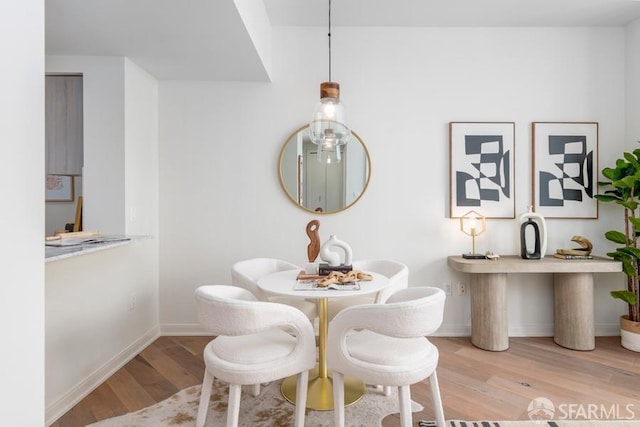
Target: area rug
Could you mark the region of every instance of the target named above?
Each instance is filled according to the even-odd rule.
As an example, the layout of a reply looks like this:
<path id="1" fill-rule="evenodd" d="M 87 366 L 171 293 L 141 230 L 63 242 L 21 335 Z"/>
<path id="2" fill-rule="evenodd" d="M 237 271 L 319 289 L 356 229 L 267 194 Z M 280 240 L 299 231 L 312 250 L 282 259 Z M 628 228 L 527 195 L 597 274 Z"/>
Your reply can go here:
<path id="1" fill-rule="evenodd" d="M 89 427 L 194 427 L 196 418 L 200 394 L 200 385 L 185 389 L 157 404 L 135 412 L 93 423 Z M 293 423 L 294 406 L 281 396 L 279 383 L 272 383 L 262 387 L 260 395 L 254 398 L 250 393 L 250 388 L 243 387 L 240 408 L 239 427 L 290 427 Z M 382 391 L 372 387 L 368 387 L 365 395 L 359 401 L 345 409 L 345 418 L 347 427 L 371 427 L 380 426 L 383 418 L 390 414 L 399 412 L 397 391 L 393 390 L 391 396 L 385 396 Z M 205 427 L 216 427 L 226 425 L 227 396 L 227 384 L 215 380 Z M 305 425 L 316 427 L 333 426 L 333 411 L 310 411 L 306 414 Z M 424 408 L 420 405 L 412 401 L 412 410 L 417 413 Z"/>
<path id="2" fill-rule="evenodd" d="M 640 420 L 543 420 L 521 421 L 471 421 L 449 420 L 446 427 L 623 427 L 640 426 Z M 422 420 L 418 422 L 419 427 L 435 427 L 435 422 Z"/>

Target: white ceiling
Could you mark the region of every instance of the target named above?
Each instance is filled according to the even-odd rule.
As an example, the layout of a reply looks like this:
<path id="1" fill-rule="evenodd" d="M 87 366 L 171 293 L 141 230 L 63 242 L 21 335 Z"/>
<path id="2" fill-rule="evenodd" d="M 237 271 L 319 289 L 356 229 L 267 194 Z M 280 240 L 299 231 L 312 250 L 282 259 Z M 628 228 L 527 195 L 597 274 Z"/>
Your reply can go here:
<path id="1" fill-rule="evenodd" d="M 186 79 L 260 81 L 269 80 L 268 73 L 260 55 L 265 53 L 261 46 L 260 17 L 266 26 L 326 26 L 328 21 L 328 0 L 46 0 L 46 54 L 61 55 L 95 55 L 126 56 L 159 79 Z M 492 26 L 623 26 L 640 17 L 640 1 L 636 0 L 332 0 L 332 26 Z"/>

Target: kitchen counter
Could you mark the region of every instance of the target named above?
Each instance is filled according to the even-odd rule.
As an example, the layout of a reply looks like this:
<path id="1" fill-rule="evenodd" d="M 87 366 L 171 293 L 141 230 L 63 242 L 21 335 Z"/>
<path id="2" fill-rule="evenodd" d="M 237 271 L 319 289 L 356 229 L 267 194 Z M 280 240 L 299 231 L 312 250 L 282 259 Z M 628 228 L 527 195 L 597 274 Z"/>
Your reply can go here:
<path id="1" fill-rule="evenodd" d="M 146 238 L 146 236 L 94 236 L 84 239 L 84 242 L 72 245 L 62 246 L 45 246 L 45 262 L 50 262 L 59 260 L 88 254 L 113 248 L 121 246 L 128 245 L 132 240 Z"/>

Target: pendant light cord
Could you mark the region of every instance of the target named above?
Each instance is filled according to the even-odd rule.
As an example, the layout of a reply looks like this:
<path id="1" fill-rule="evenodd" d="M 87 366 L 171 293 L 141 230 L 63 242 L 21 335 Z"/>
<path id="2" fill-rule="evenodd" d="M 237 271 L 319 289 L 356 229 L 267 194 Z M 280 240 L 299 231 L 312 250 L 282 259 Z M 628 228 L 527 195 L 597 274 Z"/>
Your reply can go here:
<path id="1" fill-rule="evenodd" d="M 329 81 L 333 81 L 331 79 L 331 0 L 329 0 L 328 24 L 328 37 L 329 57 Z"/>

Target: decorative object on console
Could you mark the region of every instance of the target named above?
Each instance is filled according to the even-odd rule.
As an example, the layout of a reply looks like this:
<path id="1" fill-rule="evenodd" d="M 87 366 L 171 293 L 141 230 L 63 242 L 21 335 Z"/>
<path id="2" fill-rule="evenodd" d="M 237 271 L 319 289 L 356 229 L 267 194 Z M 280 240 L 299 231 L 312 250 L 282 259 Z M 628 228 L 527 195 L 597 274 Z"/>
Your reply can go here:
<path id="1" fill-rule="evenodd" d="M 487 251 L 485 254 L 486 259 L 490 260 L 495 261 L 499 260 L 500 256 L 490 251 Z"/>
<path id="2" fill-rule="evenodd" d="M 461 255 L 465 258 L 470 259 L 484 259 L 487 257 L 482 254 L 477 254 L 475 251 L 475 237 L 486 231 L 486 222 L 485 217 L 477 212 L 472 210 L 460 217 L 460 229 L 463 233 L 472 237 L 472 252 Z"/>
<path id="3" fill-rule="evenodd" d="M 533 206 L 530 206 L 528 212 L 524 213 L 520 216 L 520 235 L 521 257 L 524 259 L 542 259 L 546 253 L 547 243 L 546 222 L 543 216 L 533 212 Z M 530 250 L 530 246 L 528 243 L 528 237 L 532 236 L 527 231 L 528 228 L 532 228 L 534 241 L 533 250 Z"/>
<path id="4" fill-rule="evenodd" d="M 573 236 L 571 240 L 572 241 L 577 243 L 581 246 L 579 248 L 557 249 L 554 255 L 556 258 L 565 259 L 592 259 L 593 257 L 591 254 L 593 247 L 592 243 L 586 238 L 582 236 Z"/>
<path id="5" fill-rule="evenodd" d="M 458 218 L 469 209 L 480 209 L 487 218 L 515 218 L 514 187 L 514 144 L 515 124 L 511 122 L 483 123 L 474 122 L 449 122 L 450 140 L 450 218 Z"/>
<path id="6" fill-rule="evenodd" d="M 326 263 L 321 263 L 319 267 L 319 275 L 327 275 L 333 271 L 338 271 L 344 273 L 348 272 L 352 270 L 352 251 L 350 246 L 345 242 L 337 238 L 337 235 L 331 235 L 329 239 L 320 247 L 320 258 Z M 333 250 L 334 247 L 341 248 L 344 252 L 344 261 L 341 262 L 340 254 Z"/>
<path id="7" fill-rule="evenodd" d="M 311 141 L 318 145 L 318 152 L 317 159 L 322 163 L 329 163 L 340 162 L 341 158 L 340 146 L 345 144 L 349 141 L 351 134 L 350 130 L 345 123 L 345 109 L 339 98 L 340 94 L 340 87 L 338 83 L 331 81 L 331 0 L 329 0 L 328 29 L 329 76 L 329 81 L 321 83 L 321 97 L 320 102 L 316 105 L 312 121 L 309 126 Z"/>
<path id="8" fill-rule="evenodd" d="M 532 164 L 533 200 L 534 210 L 548 218 L 579 218 L 598 219 L 598 207 L 596 195 L 598 144 L 598 122 L 557 123 L 553 122 L 534 122 L 532 126 Z"/>
<path id="9" fill-rule="evenodd" d="M 604 193 L 595 196 L 597 200 L 604 202 L 613 202 L 623 207 L 624 220 L 623 231 L 611 230 L 605 233 L 606 239 L 619 246 L 612 252 L 607 252 L 608 256 L 622 263 L 623 271 L 627 277 L 627 289 L 610 292 L 612 297 L 626 302 L 628 307 L 628 314 L 621 317 L 620 321 L 621 335 L 621 345 L 629 350 L 640 351 L 640 282 L 639 278 L 640 254 L 638 247 L 638 232 L 640 228 L 640 217 L 637 213 L 640 202 L 640 149 L 636 149 L 631 153 L 625 152 L 622 158 L 617 159 L 614 167 L 604 167 L 601 174 L 609 181 L 598 182 L 598 186 L 606 187 Z"/>

